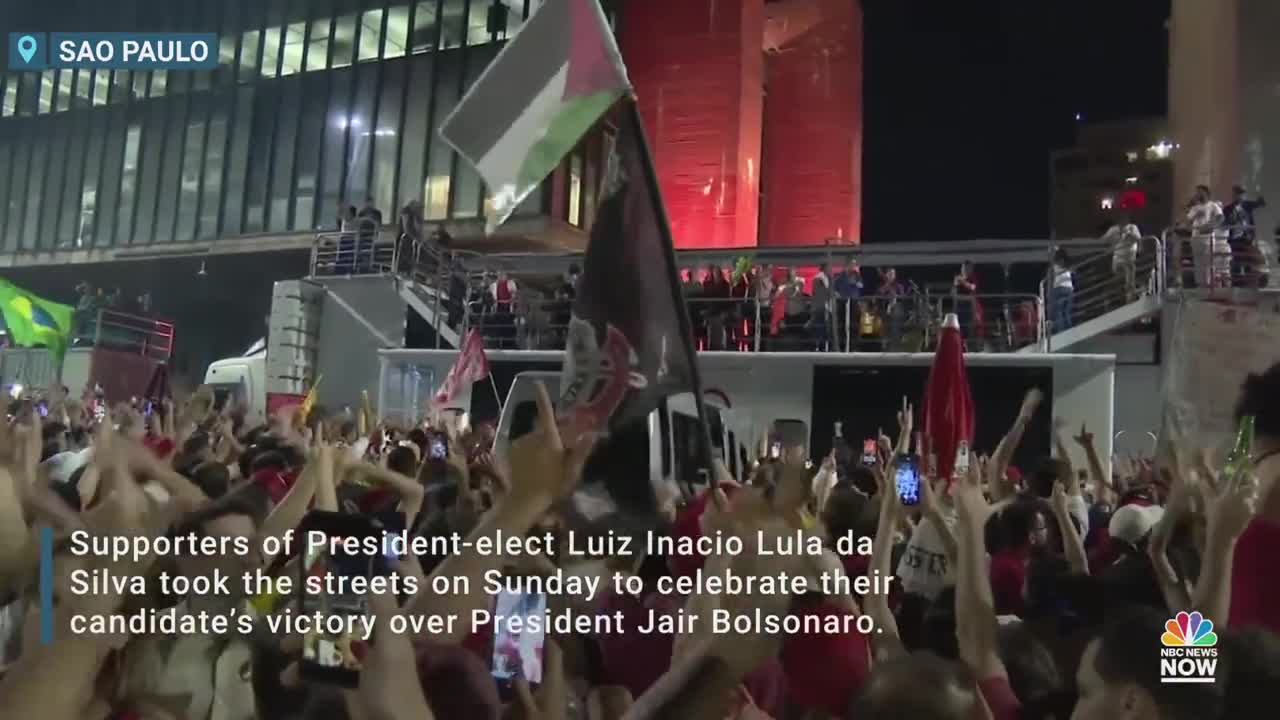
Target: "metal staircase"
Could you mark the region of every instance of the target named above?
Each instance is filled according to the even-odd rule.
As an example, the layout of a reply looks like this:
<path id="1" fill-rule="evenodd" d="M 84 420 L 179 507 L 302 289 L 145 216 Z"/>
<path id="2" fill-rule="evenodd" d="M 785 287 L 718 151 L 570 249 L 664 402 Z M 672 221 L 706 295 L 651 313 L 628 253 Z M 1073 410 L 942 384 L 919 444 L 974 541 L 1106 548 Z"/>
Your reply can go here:
<path id="1" fill-rule="evenodd" d="M 384 229 L 379 231 L 334 232 L 317 234 L 313 248 L 308 280 L 324 289 L 327 296 L 384 347 L 403 347 L 405 342 L 403 327 L 393 333 L 387 325 L 385 297 L 391 292 L 402 307 L 406 305 L 427 322 L 434 332 L 436 348 L 459 348 L 463 321 L 450 322 L 463 298 L 451 299 L 450 292 L 465 291 L 467 270 L 463 253 L 443 253 L 427 246 L 402 242 L 393 231 Z M 378 302 L 367 302 L 373 296 L 378 296 Z M 372 311 L 378 318 L 368 317 Z"/>
<path id="2" fill-rule="evenodd" d="M 1094 252 L 1070 264 L 1074 287 L 1069 322 L 1056 322 L 1052 296 L 1047 290 L 1052 285 L 1052 277 L 1048 277 L 1042 286 L 1042 295 L 1045 303 L 1048 329 L 1042 342 L 1019 350 L 1024 353 L 1061 351 L 1090 338 L 1128 326 L 1152 317 L 1163 304 L 1166 287 L 1166 267 L 1164 243 L 1160 238 L 1148 236 L 1142 239 L 1135 259 L 1132 279 L 1115 268 L 1113 252 L 1109 249 Z"/>

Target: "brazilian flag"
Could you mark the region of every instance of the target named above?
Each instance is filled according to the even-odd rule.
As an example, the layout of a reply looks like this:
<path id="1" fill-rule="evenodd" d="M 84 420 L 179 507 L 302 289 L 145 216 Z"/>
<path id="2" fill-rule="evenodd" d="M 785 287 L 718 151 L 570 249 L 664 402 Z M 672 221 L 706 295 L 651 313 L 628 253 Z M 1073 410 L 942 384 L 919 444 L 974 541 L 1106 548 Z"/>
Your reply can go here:
<path id="1" fill-rule="evenodd" d="M 16 286 L 4 279 L 0 279 L 0 307 L 12 343 L 21 347 L 45 346 L 58 360 L 65 353 L 73 327 L 74 307 L 43 299 Z"/>

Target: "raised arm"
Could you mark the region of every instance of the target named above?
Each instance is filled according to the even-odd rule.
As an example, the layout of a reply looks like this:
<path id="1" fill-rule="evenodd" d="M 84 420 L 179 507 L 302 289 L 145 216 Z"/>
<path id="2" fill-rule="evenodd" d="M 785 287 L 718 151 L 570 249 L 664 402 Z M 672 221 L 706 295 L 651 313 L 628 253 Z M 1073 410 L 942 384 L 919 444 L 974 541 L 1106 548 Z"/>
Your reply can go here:
<path id="1" fill-rule="evenodd" d="M 1235 478 L 1223 478 L 1217 491 L 1213 492 L 1206 506 L 1207 523 L 1205 547 L 1202 555 L 1201 572 L 1192 595 L 1192 605 L 1204 615 L 1224 624 L 1229 615 L 1231 599 L 1231 579 L 1236 542 L 1257 512 L 1259 489 L 1257 479 L 1250 473 L 1241 473 Z"/>
<path id="2" fill-rule="evenodd" d="M 1065 556 L 1073 573 L 1083 575 L 1089 574 L 1087 558 L 1082 540 L 1072 520 L 1068 504 L 1068 497 L 1061 481 L 1055 483 L 1051 500 L 1054 517 L 1059 527 L 1063 542 Z"/>
<path id="3" fill-rule="evenodd" d="M 586 436 L 563 441 L 557 426 L 552 402 L 545 387 L 538 383 L 537 394 L 539 421 L 537 430 L 518 439 L 510 449 L 510 464 L 514 471 L 513 486 L 481 520 L 468 536 L 468 543 L 460 553 L 447 557 L 436 569 L 432 576 L 468 577 L 471 592 L 446 595 L 420 593 L 410 602 L 409 613 L 469 617 L 473 610 L 485 608 L 491 602 L 480 581 L 486 571 L 502 568 L 503 558 L 497 554 L 481 554 L 475 551 L 475 540 L 481 537 L 494 537 L 500 532 L 507 536 L 522 536 L 558 501 L 571 494 L 579 482 L 583 466 L 593 444 Z M 443 642 L 461 642 L 467 631 L 468 623 L 458 623 L 455 633 L 434 635 L 433 639 Z"/>
<path id="4" fill-rule="evenodd" d="M 984 527 L 991 510 L 982 494 L 977 464 L 971 464 L 970 474 L 955 486 L 954 498 L 957 511 L 958 570 L 956 577 L 956 628 L 960 658 L 980 680 L 1007 676 L 1007 671 L 999 656 L 996 635 L 997 622 L 992 591 L 987 571 L 984 537 Z"/>
<path id="5" fill-rule="evenodd" d="M 1006 479 L 1007 470 L 1020 443 L 1027 427 L 1043 399 L 1043 392 L 1033 388 L 1026 393 L 1017 418 L 997 446 L 987 466 L 987 478 L 993 500 L 999 500 L 1013 494 L 1014 490 Z"/>
<path id="6" fill-rule="evenodd" d="M 1099 500 L 1104 500 L 1110 496 L 1113 490 L 1108 480 L 1094 443 L 1094 435 L 1087 430 L 1087 426 L 1082 423 L 1080 434 L 1073 438 L 1082 449 L 1086 455 L 1089 466 L 1091 483 L 1094 489 L 1094 497 Z"/>

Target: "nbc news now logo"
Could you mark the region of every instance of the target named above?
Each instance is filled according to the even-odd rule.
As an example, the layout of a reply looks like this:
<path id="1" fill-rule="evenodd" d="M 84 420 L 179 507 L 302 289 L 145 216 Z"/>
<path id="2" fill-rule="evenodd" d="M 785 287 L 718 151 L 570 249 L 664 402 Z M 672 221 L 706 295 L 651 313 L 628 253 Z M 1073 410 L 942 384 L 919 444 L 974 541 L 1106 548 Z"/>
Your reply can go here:
<path id="1" fill-rule="evenodd" d="M 1213 629 L 1214 623 L 1197 612 L 1179 612 L 1175 618 L 1167 620 L 1161 639 L 1160 675 L 1162 683 L 1214 683 L 1218 659 L 1217 636 Z"/>

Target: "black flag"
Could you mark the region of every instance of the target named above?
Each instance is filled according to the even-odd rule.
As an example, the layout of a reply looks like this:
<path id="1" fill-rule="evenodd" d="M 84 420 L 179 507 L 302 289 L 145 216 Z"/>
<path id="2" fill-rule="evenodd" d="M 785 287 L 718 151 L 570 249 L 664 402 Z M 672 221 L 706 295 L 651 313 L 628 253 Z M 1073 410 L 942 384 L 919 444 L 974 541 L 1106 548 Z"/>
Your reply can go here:
<path id="1" fill-rule="evenodd" d="M 698 392 L 695 357 L 676 271 L 670 233 L 653 174 L 634 102 L 621 113 L 622 119 L 610 156 L 598 211 L 592 228 L 571 317 L 563 371 L 560 413 L 578 432 L 615 430 L 652 412 L 664 397 L 683 392 Z"/>

